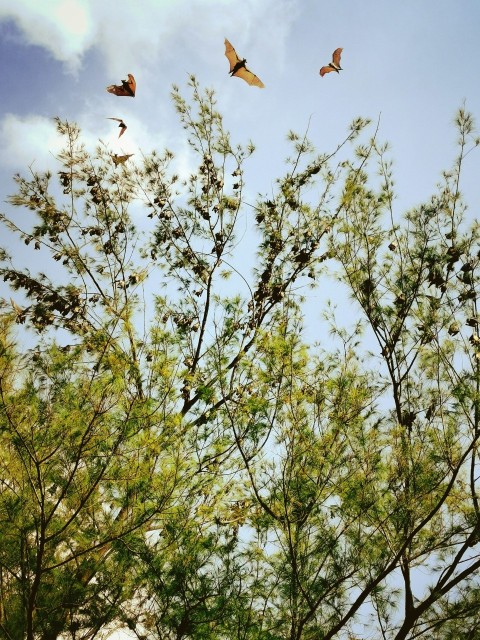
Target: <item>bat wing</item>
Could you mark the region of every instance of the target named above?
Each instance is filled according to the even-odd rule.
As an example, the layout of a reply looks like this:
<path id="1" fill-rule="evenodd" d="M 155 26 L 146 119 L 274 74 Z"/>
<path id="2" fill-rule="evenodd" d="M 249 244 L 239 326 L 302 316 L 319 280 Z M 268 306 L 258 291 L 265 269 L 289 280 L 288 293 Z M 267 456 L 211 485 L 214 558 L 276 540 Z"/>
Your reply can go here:
<path id="1" fill-rule="evenodd" d="M 111 156 L 114 163 L 116 165 L 125 163 L 127 159 L 133 155 L 134 154 L 129 154 L 120 156 L 116 154 Z"/>
<path id="2" fill-rule="evenodd" d="M 342 48 L 337 48 L 333 53 L 332 58 L 333 64 L 338 67 L 340 67 L 341 55 L 341 54 L 343 50 Z"/>
<path id="3" fill-rule="evenodd" d="M 265 85 L 263 83 L 256 75 L 245 67 L 242 67 L 236 71 L 233 75 L 242 79 L 252 86 L 256 86 L 263 89 Z"/>
<path id="4" fill-rule="evenodd" d="M 106 119 L 110 119 L 119 122 L 120 124 L 118 125 L 120 128 L 121 129 L 118 137 L 121 137 L 126 130 L 127 129 L 127 125 L 124 123 L 123 119 L 114 117 L 109 117 Z"/>
<path id="5" fill-rule="evenodd" d="M 322 77 L 326 74 L 330 72 L 334 71 L 334 68 L 330 66 L 323 66 L 320 70 L 320 72 L 319 72 Z"/>
<path id="6" fill-rule="evenodd" d="M 111 85 L 106 88 L 107 92 L 111 93 L 117 96 L 135 97 L 136 83 L 133 75 L 128 73 L 128 80 L 123 80 L 121 85 Z"/>
<path id="7" fill-rule="evenodd" d="M 234 48 L 229 41 L 225 37 L 225 55 L 229 61 L 230 69 L 230 73 L 236 65 L 240 60 Z"/>
<path id="8" fill-rule="evenodd" d="M 123 86 L 115 85 L 111 85 L 106 88 L 106 91 L 114 95 L 119 96 L 130 96 L 131 94 L 127 92 L 127 91 Z"/>
<path id="9" fill-rule="evenodd" d="M 124 86 L 127 85 L 128 87 L 127 91 L 131 92 L 132 97 L 135 97 L 136 87 L 136 82 L 134 77 L 132 74 L 128 74 L 128 81 L 122 81 Z"/>

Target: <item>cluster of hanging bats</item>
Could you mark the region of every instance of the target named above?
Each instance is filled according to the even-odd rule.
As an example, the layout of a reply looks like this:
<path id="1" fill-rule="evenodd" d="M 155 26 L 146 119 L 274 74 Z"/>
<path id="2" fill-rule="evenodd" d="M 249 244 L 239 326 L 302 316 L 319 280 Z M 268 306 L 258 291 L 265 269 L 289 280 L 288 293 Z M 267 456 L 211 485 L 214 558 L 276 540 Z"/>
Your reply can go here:
<path id="1" fill-rule="evenodd" d="M 242 79 L 250 85 L 262 88 L 266 85 L 252 72 L 246 66 L 246 58 L 241 59 L 229 41 L 225 38 L 225 54 L 230 64 L 230 68 L 229 72 L 232 77 L 234 76 Z M 122 80 L 122 85 L 111 85 L 107 87 L 107 91 L 117 96 L 135 97 L 136 87 L 136 82 L 133 74 L 128 74 L 126 80 Z M 340 64 L 342 48 L 337 48 L 333 53 L 332 60 L 328 65 L 321 67 L 319 73 L 322 77 L 326 74 L 333 71 L 338 73 L 342 69 Z M 120 156 L 116 154 L 111 156 L 115 165 L 122 164 L 134 154 L 129 154 Z M 121 118 L 110 117 L 110 119 L 120 122 L 118 126 L 120 128 L 119 137 L 121 137 L 128 127 Z"/>

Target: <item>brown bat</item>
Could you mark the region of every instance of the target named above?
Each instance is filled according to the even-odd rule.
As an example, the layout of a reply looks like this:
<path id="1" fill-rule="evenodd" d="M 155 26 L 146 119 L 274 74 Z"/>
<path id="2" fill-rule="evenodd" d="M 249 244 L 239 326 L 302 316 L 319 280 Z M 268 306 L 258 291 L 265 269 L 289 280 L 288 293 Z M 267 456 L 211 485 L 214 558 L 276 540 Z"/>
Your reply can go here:
<path id="1" fill-rule="evenodd" d="M 232 76 L 238 77 L 246 81 L 249 85 L 261 88 L 265 86 L 257 76 L 246 67 L 246 59 L 240 59 L 230 42 L 225 37 L 225 53 L 230 65 L 230 75 Z"/>
<path id="2" fill-rule="evenodd" d="M 115 154 L 111 156 L 113 161 L 115 165 L 122 164 L 126 162 L 127 159 L 135 154 L 128 154 L 120 156 L 116 154 Z"/>
<path id="3" fill-rule="evenodd" d="M 107 92 L 111 93 L 117 96 L 135 97 L 136 83 L 133 75 L 128 73 L 128 80 L 122 80 L 122 85 L 111 85 L 106 88 Z"/>
<path id="4" fill-rule="evenodd" d="M 335 70 L 338 74 L 342 69 L 340 65 L 341 54 L 343 50 L 342 48 L 337 48 L 333 53 L 332 58 L 332 62 L 328 65 L 321 68 L 319 73 L 322 77 L 326 74 Z"/>
<path id="5" fill-rule="evenodd" d="M 110 117 L 106 119 L 111 119 L 119 122 L 120 124 L 117 126 L 121 129 L 118 137 L 121 137 L 126 130 L 127 128 L 127 126 L 122 119 L 113 117 Z"/>

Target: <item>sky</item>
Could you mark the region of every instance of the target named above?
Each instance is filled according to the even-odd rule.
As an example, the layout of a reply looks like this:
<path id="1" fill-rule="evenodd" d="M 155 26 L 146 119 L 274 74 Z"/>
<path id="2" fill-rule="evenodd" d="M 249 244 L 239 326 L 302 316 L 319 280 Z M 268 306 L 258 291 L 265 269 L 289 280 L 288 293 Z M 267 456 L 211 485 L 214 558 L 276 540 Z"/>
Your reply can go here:
<path id="1" fill-rule="evenodd" d="M 188 164 L 184 134 L 169 98 L 172 84 L 177 84 L 186 98 L 188 74 L 194 74 L 202 86 L 215 89 L 219 108 L 235 143 L 255 142 L 256 154 L 246 165 L 244 177 L 250 194 L 270 194 L 276 179 L 284 174 L 284 158 L 291 152 L 285 137 L 290 129 L 303 134 L 309 126 L 309 136 L 319 152 L 331 152 L 344 137 L 352 120 L 360 116 L 380 121 L 379 140 L 390 141 L 397 191 L 396 214 L 429 199 L 444 170 L 450 168 L 456 153 L 454 115 L 463 104 L 478 119 L 480 115 L 480 85 L 478 72 L 480 60 L 480 0 L 166 0 L 0 0 L 0 150 L 0 212 L 16 212 L 5 201 L 16 190 L 12 177 L 17 172 L 58 170 L 54 156 L 60 147 L 53 121 L 55 116 L 79 123 L 88 149 L 94 149 L 100 138 L 116 153 L 137 153 L 168 148 L 177 152 L 180 163 Z M 228 76 L 228 63 L 223 52 L 226 37 L 266 86 L 262 90 Z M 470 204 L 469 215 L 476 216 L 480 199 L 480 176 L 478 154 L 471 154 L 465 163 L 463 189 Z M 118 83 L 131 72 L 137 80 L 136 98 L 118 98 L 104 91 L 107 85 Z M 342 46 L 342 72 L 319 77 L 319 68 L 330 61 L 333 50 Z M 126 134 L 119 140 L 117 126 L 107 117 L 121 117 L 129 124 Z M 0 228 L 0 245 L 11 242 L 4 229 Z M 0 295 L 8 296 L 4 283 L 0 283 Z"/>
<path id="2" fill-rule="evenodd" d="M 480 58 L 480 2 L 476 0 L 334 0 L 141 0 L 0 0 L 0 68 L 2 83 L 0 110 L 0 212 L 12 211 L 5 198 L 16 190 L 11 176 L 17 172 L 58 170 L 53 154 L 60 148 L 53 121 L 54 116 L 79 123 L 88 148 L 93 150 L 100 138 L 115 153 L 137 153 L 168 148 L 177 152 L 179 165 L 188 164 L 185 139 L 169 95 L 174 83 L 188 99 L 187 76 L 194 73 L 202 87 L 213 88 L 234 143 L 255 142 L 255 156 L 247 163 L 244 177 L 251 194 L 270 194 L 276 179 L 285 173 L 284 158 L 291 152 L 285 136 L 290 129 L 303 134 L 309 126 L 309 136 L 319 152 L 331 152 L 345 135 L 352 120 L 360 116 L 380 121 L 379 139 L 390 142 L 398 197 L 395 204 L 399 217 L 404 210 L 429 199 L 444 170 L 454 161 L 456 133 L 452 122 L 462 103 L 474 116 L 480 114 L 480 84 L 477 77 Z M 228 75 L 228 62 L 224 55 L 225 36 L 266 86 L 260 90 Z M 465 164 L 464 190 L 474 210 L 480 193 L 478 158 L 472 153 Z M 135 99 L 115 97 L 105 91 L 107 85 L 118 83 L 131 72 L 138 82 Z M 319 77 L 319 68 L 330 61 L 333 50 L 342 46 L 342 72 Z M 116 123 L 107 117 L 121 117 L 128 123 L 127 133 L 118 140 Z"/>

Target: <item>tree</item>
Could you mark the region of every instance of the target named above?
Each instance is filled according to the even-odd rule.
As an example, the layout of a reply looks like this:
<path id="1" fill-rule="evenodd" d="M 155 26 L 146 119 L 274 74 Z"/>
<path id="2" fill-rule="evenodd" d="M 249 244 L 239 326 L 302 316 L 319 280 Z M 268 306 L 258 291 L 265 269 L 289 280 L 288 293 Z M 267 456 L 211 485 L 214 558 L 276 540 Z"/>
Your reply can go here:
<path id="1" fill-rule="evenodd" d="M 49 276 L 17 266 L 4 251 L 1 272 L 14 291 L 22 291 L 26 301 L 5 309 L 2 356 L 2 525 L 0 630 L 4 637 L 91 638 L 118 628 L 148 639 L 230 638 L 263 640 L 364 637 L 477 637 L 479 601 L 478 416 L 480 341 L 477 310 L 478 224 L 466 225 L 459 181 L 466 156 L 477 145 L 472 118 L 463 108 L 458 113 L 459 155 L 432 199 L 396 220 L 391 166 L 377 131 L 359 143 L 369 122 L 354 120 L 344 141 L 331 153 L 317 154 L 307 136 L 288 135 L 294 151 L 273 195 L 251 202 L 244 180 L 246 162 L 255 149 L 233 145 L 209 90 L 203 92 L 191 77 L 192 105 L 174 87 L 172 97 L 199 168 L 186 178 L 174 174 L 174 154 L 151 152 L 139 164 L 114 162 L 102 145 L 90 156 L 82 146 L 77 125 L 57 121 L 58 131 L 66 140 L 57 181 L 50 173 L 16 177 L 18 190 L 10 203 L 34 211 L 35 223 L 23 226 L 2 214 L 9 231 L 56 265 Z M 321 286 L 335 259 L 338 285 L 359 313 L 353 326 L 327 305 L 324 311 L 332 335 L 327 345 L 325 323 L 315 344 L 307 343 L 304 318 L 310 287 Z M 36 332 L 38 344 L 29 353 L 13 347 L 8 338 L 13 320 Z M 253 272 L 240 266 L 239 253 L 255 264 Z M 239 236 L 246 223 L 250 229 L 246 241 Z"/>
<path id="2" fill-rule="evenodd" d="M 160 511 L 176 487 L 175 468 L 167 468 L 172 462 L 172 452 L 168 445 L 158 457 L 169 463 L 158 472 L 152 459 L 153 449 L 164 443 L 161 433 L 155 428 L 156 445 L 147 451 L 144 443 L 153 436 L 147 406 L 126 384 L 123 366 L 115 372 L 117 364 L 111 359 L 104 371 L 101 357 L 94 364 L 80 347 L 63 350 L 53 346 L 25 360 L 19 357 L 9 339 L 11 327 L 5 320 L 2 333 L 0 392 L 2 410 L 1 423 L 1 445 L 2 449 L 0 507 L 2 516 L 1 571 L 2 605 L 0 627 L 5 638 L 56 638 L 61 631 L 69 629 L 74 633 L 82 625 L 94 630 L 111 620 L 114 604 L 124 590 L 121 572 L 127 570 L 128 563 L 115 554 L 115 560 L 109 559 L 120 541 L 137 531 L 144 531 L 152 516 Z"/>

